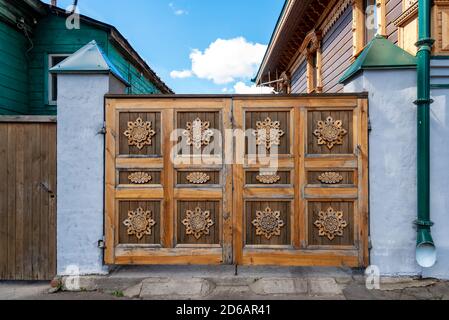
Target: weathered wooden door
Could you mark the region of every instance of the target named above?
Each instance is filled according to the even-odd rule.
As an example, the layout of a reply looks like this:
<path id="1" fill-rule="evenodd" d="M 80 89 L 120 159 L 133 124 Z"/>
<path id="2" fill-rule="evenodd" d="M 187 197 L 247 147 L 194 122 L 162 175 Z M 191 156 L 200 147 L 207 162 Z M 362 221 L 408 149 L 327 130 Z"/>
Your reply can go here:
<path id="1" fill-rule="evenodd" d="M 15 116 L 0 116 L 0 280 L 51 280 L 56 274 L 56 117 Z"/>
<path id="2" fill-rule="evenodd" d="M 108 99 L 107 104 L 106 196 L 106 250 L 105 259 L 107 264 L 209 264 L 232 263 L 232 242 L 231 207 L 232 177 L 231 166 L 224 163 L 225 153 L 232 154 L 232 150 L 225 150 L 224 145 L 233 146 L 224 133 L 231 128 L 231 100 L 218 98 L 213 99 Z M 178 150 L 176 146 L 182 138 L 186 143 L 187 150 Z M 214 148 L 209 156 L 203 155 L 208 148 Z"/>
<path id="3" fill-rule="evenodd" d="M 108 97 L 106 104 L 107 126 L 106 173 L 106 245 L 105 260 L 107 264 L 212 264 L 330 266 L 364 266 L 368 264 L 368 234 L 367 183 L 368 147 L 367 102 L 364 96 L 335 95 L 319 96 L 161 97 Z"/>

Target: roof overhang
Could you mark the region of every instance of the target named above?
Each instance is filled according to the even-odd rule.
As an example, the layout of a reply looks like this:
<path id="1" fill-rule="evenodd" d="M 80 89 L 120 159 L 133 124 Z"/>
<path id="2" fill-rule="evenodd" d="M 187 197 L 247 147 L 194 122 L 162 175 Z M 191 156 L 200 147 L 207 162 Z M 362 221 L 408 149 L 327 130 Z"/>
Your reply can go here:
<path id="1" fill-rule="evenodd" d="M 277 74 L 279 75 L 287 70 L 287 68 L 291 63 L 299 48 L 309 32 L 314 29 L 319 22 L 320 18 L 325 11 L 329 4 L 336 0 L 286 0 L 283 8 L 272 36 L 267 50 L 255 79 L 257 85 L 268 81 L 270 73 L 273 78 Z"/>

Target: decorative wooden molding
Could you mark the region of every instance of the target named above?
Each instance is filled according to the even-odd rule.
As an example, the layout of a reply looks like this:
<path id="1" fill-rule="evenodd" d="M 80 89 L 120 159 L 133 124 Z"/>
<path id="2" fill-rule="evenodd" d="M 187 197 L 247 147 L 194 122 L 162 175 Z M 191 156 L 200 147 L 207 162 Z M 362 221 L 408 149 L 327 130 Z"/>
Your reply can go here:
<path id="1" fill-rule="evenodd" d="M 418 0 L 402 0 L 402 6 L 403 12 L 410 8 L 411 7 L 415 5 L 417 6 L 418 4 Z"/>
<path id="2" fill-rule="evenodd" d="M 136 211 L 128 211 L 128 218 L 123 223 L 128 229 L 127 231 L 128 235 L 135 235 L 139 241 L 146 235 L 152 235 L 152 228 L 157 222 L 152 218 L 152 212 L 149 210 L 145 212 L 143 208 L 139 207 Z"/>
<path id="3" fill-rule="evenodd" d="M 363 49 L 365 45 L 365 17 L 364 4 L 364 0 L 355 0 L 352 2 L 353 10 L 353 20 L 352 18 L 353 23 L 352 27 L 353 37 L 353 57 L 357 56 Z"/>
<path id="4" fill-rule="evenodd" d="M 343 218 L 343 211 L 335 211 L 332 207 L 328 207 L 327 211 L 319 211 L 319 218 L 314 224 L 319 230 L 319 236 L 323 237 L 327 237 L 330 241 L 334 240 L 336 236 L 343 236 L 344 229 L 348 226 L 347 222 Z"/>
<path id="5" fill-rule="evenodd" d="M 210 234 L 210 229 L 214 224 L 213 220 L 210 217 L 210 211 L 202 211 L 200 207 L 197 207 L 194 211 L 188 210 L 186 212 L 186 218 L 181 222 L 186 228 L 186 235 L 193 235 L 198 241 L 202 236 Z"/>
<path id="6" fill-rule="evenodd" d="M 281 236 L 281 228 L 285 226 L 285 222 L 281 220 L 280 215 L 280 211 L 273 211 L 268 207 L 263 211 L 256 211 L 256 219 L 251 222 L 256 229 L 256 235 L 261 236 L 265 236 L 266 239 L 270 240 L 274 236 Z"/>
<path id="7" fill-rule="evenodd" d="M 340 174 L 336 172 L 324 172 L 326 173 L 322 173 L 318 178 L 319 181 L 324 184 L 338 184 L 342 182 L 343 180 L 343 176 Z"/>
<path id="8" fill-rule="evenodd" d="M 416 3 L 411 5 L 405 9 L 401 15 L 394 21 L 394 25 L 397 27 L 403 27 L 408 21 L 412 19 L 417 18 L 418 10 L 418 3 L 416 2 Z"/>
<path id="9" fill-rule="evenodd" d="M 144 122 L 140 117 L 134 122 L 128 122 L 128 129 L 123 133 L 128 139 L 128 144 L 131 146 L 136 146 L 139 150 L 143 149 L 143 147 L 147 145 L 152 146 L 152 138 L 156 133 L 152 128 L 152 122 Z"/>
<path id="10" fill-rule="evenodd" d="M 256 180 L 263 184 L 274 184 L 278 182 L 281 178 L 280 176 L 273 172 L 274 173 L 268 173 L 260 174 L 256 176 Z"/>
<path id="11" fill-rule="evenodd" d="M 327 33 L 343 14 L 346 9 L 353 4 L 354 0 L 342 0 L 344 1 L 340 1 L 328 15 L 328 16 L 322 25 L 322 32 L 323 36 Z"/>
<path id="12" fill-rule="evenodd" d="M 256 142 L 257 146 L 265 146 L 267 151 L 271 150 L 272 146 L 280 146 L 280 138 L 286 133 L 280 129 L 281 125 L 280 121 L 274 121 L 269 117 L 262 121 L 258 121 L 256 124 L 256 132 L 254 133 L 256 137 Z"/>
<path id="13" fill-rule="evenodd" d="M 186 129 L 183 133 L 183 136 L 187 138 L 187 146 L 193 146 L 196 150 L 201 150 L 202 146 L 206 146 L 209 145 L 210 141 L 214 134 L 214 133 L 210 128 L 210 122 L 206 121 L 203 122 L 199 117 L 192 122 L 188 122 L 186 125 Z"/>
<path id="14" fill-rule="evenodd" d="M 342 121 L 340 120 L 334 121 L 333 117 L 329 117 L 324 121 L 318 121 L 317 128 L 314 132 L 314 134 L 318 139 L 318 145 L 327 145 L 328 148 L 331 149 L 336 145 L 342 145 L 344 136 L 348 133 L 342 126 Z"/>
<path id="15" fill-rule="evenodd" d="M 188 174 L 186 178 L 186 180 L 192 184 L 205 184 L 211 180 L 210 176 L 205 173 L 201 172 L 193 172 L 189 174 Z"/>
<path id="16" fill-rule="evenodd" d="M 149 183 L 152 179 L 152 176 L 149 174 L 145 172 L 134 172 L 128 176 L 129 181 L 134 184 L 145 184 Z"/>

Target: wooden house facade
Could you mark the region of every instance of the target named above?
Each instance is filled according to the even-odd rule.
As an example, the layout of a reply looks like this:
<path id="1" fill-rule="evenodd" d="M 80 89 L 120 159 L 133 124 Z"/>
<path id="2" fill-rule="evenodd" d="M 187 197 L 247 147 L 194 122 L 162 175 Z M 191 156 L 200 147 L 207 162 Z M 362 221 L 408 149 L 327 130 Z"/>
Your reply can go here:
<path id="1" fill-rule="evenodd" d="M 49 5 L 37 0 L 18 1 L 14 0 L 0 0 L 0 55 L 2 62 L 0 66 L 0 115 L 55 115 L 57 111 L 57 100 L 56 75 L 51 75 L 48 70 L 93 40 L 95 40 L 129 84 L 127 93 L 136 94 L 173 93 L 169 87 L 162 81 L 132 47 L 125 38 L 115 27 L 79 14 L 80 23 L 78 28 L 68 28 L 66 24 L 68 18 L 71 14 L 59 8 Z"/>
<path id="2" fill-rule="evenodd" d="M 256 79 L 258 85 L 272 85 L 278 92 L 289 93 L 337 93 L 343 91 L 343 85 L 340 81 L 342 76 L 376 34 L 384 37 L 396 45 L 413 55 L 418 51 L 415 45 L 418 39 L 418 4 L 416 0 L 303 0 L 287 0 L 272 37 L 271 42 Z M 435 59 L 447 59 L 449 52 L 449 0 L 435 0 L 432 9 L 432 32 L 435 43 L 432 54 Z M 449 68 L 439 65 L 444 70 L 436 70 L 437 76 L 449 80 Z"/>

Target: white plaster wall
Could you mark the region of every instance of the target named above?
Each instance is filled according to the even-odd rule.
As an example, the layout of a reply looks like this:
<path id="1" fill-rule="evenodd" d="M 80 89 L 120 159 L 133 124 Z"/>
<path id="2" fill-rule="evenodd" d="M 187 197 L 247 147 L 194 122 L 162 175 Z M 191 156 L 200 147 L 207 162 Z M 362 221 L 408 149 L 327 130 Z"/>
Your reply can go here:
<path id="1" fill-rule="evenodd" d="M 92 274 L 100 274 L 108 271 L 103 266 L 102 250 L 98 248 L 97 243 L 103 236 L 103 215 L 104 163 L 104 135 L 98 134 L 104 122 L 104 96 L 109 90 L 109 75 L 58 75 L 58 159 L 57 163 L 58 185 L 57 216 L 57 253 L 58 275 L 72 274 L 78 268 L 81 275 Z"/>
<path id="2" fill-rule="evenodd" d="M 371 264 L 379 267 L 383 275 L 422 275 L 449 279 L 449 219 L 448 210 L 449 188 L 445 185 L 449 178 L 449 170 L 445 169 L 449 160 L 449 149 L 448 145 L 449 129 L 447 110 L 448 92 L 433 92 L 435 101 L 432 107 L 431 140 L 431 181 L 432 190 L 431 203 L 431 216 L 436 225 L 432 230 L 438 251 L 438 261 L 435 267 L 424 270 L 418 266 L 415 260 L 416 230 L 413 222 L 417 217 L 417 167 L 416 163 L 417 153 L 416 140 L 417 136 L 416 107 L 413 103 L 416 99 L 416 70 L 390 70 L 376 71 L 372 70 L 364 72 L 345 86 L 345 92 L 369 91 L 370 118 L 372 129 L 370 136 L 370 222 L 372 247 L 371 254 Z"/>

